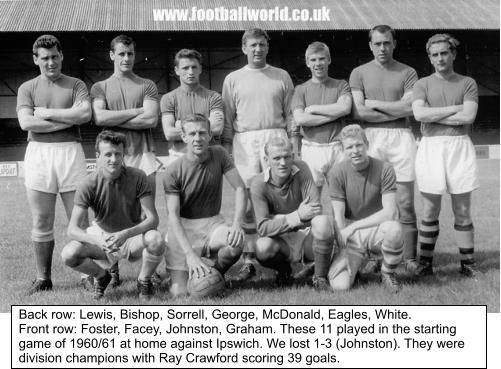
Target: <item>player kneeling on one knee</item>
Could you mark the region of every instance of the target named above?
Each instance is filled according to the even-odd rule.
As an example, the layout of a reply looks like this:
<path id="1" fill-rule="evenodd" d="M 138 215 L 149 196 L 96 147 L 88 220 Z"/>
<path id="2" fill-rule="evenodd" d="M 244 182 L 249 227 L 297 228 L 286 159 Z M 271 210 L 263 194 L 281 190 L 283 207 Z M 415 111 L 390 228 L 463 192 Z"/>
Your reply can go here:
<path id="1" fill-rule="evenodd" d="M 171 277 L 171 294 L 177 296 L 186 294 L 188 278 L 194 277 L 199 278 L 212 272 L 211 265 L 219 273 L 224 274 L 239 258 L 242 252 L 244 236 L 242 226 L 247 200 L 245 185 L 226 150 L 219 146 L 208 146 L 211 139 L 210 125 L 208 120 L 204 115 L 196 114 L 187 116 L 181 121 L 182 139 L 187 145 L 187 152 L 168 166 L 163 181 L 167 199 L 169 239 L 165 257 L 166 265 Z M 223 174 L 235 191 L 235 213 L 232 225 L 226 225 L 220 213 L 222 201 Z M 212 260 L 204 261 L 204 257 Z"/>
<path id="2" fill-rule="evenodd" d="M 402 230 L 400 223 L 396 221 L 398 212 L 396 202 L 396 180 L 395 173 L 391 165 L 367 155 L 368 142 L 363 129 L 358 125 L 345 126 L 341 132 L 341 138 L 345 155 L 347 160 L 335 166 L 330 174 L 329 189 L 334 214 L 333 225 L 336 240 L 341 250 L 334 259 L 330 267 L 328 276 L 331 287 L 336 290 L 347 290 L 352 286 L 357 273 L 364 265 L 371 253 L 381 253 L 383 258 L 381 273 L 382 282 L 390 291 L 399 292 L 400 286 L 395 276 L 395 271 L 402 258 L 403 249 Z"/>
<path id="3" fill-rule="evenodd" d="M 165 246 L 162 235 L 155 229 L 159 222 L 151 190 L 146 175 L 142 170 L 125 166 L 123 160 L 126 141 L 124 134 L 111 131 L 102 131 L 96 139 L 97 167 L 95 172 L 88 175 L 78 188 L 75 197 L 74 205 L 68 229 L 68 235 L 74 240 L 65 246 L 62 252 L 63 261 L 70 267 L 80 272 L 94 277 L 94 298 L 101 298 L 111 279 L 108 269 L 120 259 L 131 261 L 143 260 L 137 282 L 140 298 L 150 298 L 153 293 L 151 276 L 162 258 Z M 82 229 L 81 224 L 88 214 L 88 208 L 92 208 L 96 219 L 88 229 Z M 145 214 L 142 219 L 141 210 Z"/>
<path id="4" fill-rule="evenodd" d="M 258 233 L 260 237 L 257 242 L 256 249 L 256 258 L 262 265 L 277 271 L 277 283 L 281 286 L 291 281 L 291 262 L 298 262 L 302 260 L 314 260 L 315 266 L 313 281 L 315 288 L 322 290 L 328 289 L 328 283 L 326 278 L 332 251 L 332 243 L 325 235 L 331 226 L 326 227 L 320 216 L 322 212 L 319 193 L 308 167 L 304 162 L 292 159 L 292 148 L 290 142 L 283 138 L 272 138 L 265 145 L 265 161 L 270 166 L 253 179 L 251 185 L 251 197 L 254 208 Z"/>

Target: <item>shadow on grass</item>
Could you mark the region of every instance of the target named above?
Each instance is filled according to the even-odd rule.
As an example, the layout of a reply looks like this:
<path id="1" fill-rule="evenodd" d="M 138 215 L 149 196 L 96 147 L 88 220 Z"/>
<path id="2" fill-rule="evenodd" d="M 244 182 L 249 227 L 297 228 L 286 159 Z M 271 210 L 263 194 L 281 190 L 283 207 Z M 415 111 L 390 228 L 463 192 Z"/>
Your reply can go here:
<path id="1" fill-rule="evenodd" d="M 459 273 L 460 267 L 460 258 L 459 253 L 435 253 L 433 265 L 434 274 L 430 276 L 426 276 L 419 278 L 414 276 L 409 273 L 401 266 L 397 272 L 400 282 L 406 285 L 415 285 L 419 284 L 434 285 L 439 287 L 463 280 L 468 278 Z M 499 271 L 500 267 L 500 256 L 499 252 L 491 251 L 480 251 L 475 253 L 475 258 L 478 270 L 482 275 L 491 271 Z M 371 284 L 376 284 L 380 282 L 380 275 L 376 273 L 360 274 L 353 288 L 357 288 Z"/>

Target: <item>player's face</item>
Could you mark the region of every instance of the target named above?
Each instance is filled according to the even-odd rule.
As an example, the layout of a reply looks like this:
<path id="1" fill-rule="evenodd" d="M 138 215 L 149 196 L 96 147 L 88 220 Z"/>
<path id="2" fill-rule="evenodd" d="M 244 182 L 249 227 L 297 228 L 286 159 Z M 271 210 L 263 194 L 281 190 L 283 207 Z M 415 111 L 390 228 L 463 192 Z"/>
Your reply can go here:
<path id="1" fill-rule="evenodd" d="M 440 42 L 431 45 L 429 49 L 429 57 L 430 61 L 434 68 L 436 72 L 441 73 L 449 73 L 453 71 L 453 63 L 456 56 L 455 52 L 452 52 L 448 43 L 444 42 Z"/>
<path id="2" fill-rule="evenodd" d="M 114 64 L 114 68 L 115 72 L 120 72 L 125 74 L 132 72 L 135 60 L 135 52 L 133 44 L 127 45 L 122 44 L 124 43 L 119 43 L 115 45 L 114 51 L 110 51 L 110 57 Z"/>
<path id="3" fill-rule="evenodd" d="M 109 142 L 100 141 L 99 146 L 99 152 L 96 161 L 97 167 L 103 170 L 105 175 L 112 178 L 116 178 L 120 173 L 121 169 L 123 165 L 124 152 L 124 148 L 121 144 L 117 146 Z"/>
<path id="4" fill-rule="evenodd" d="M 34 62 L 40 69 L 41 74 L 49 79 L 54 80 L 58 78 L 61 74 L 61 70 L 62 66 L 63 56 L 62 52 L 58 51 L 56 46 L 50 49 L 43 48 L 39 48 L 36 55 L 33 56 Z"/>
<path id="5" fill-rule="evenodd" d="M 392 35 L 390 31 L 383 33 L 377 31 L 373 31 L 371 40 L 369 43 L 370 48 L 373 54 L 376 61 L 383 65 L 393 60 L 393 53 L 396 46 L 396 42 L 393 39 Z"/>
<path id="6" fill-rule="evenodd" d="M 283 181 L 289 177 L 291 173 L 293 161 L 292 153 L 289 147 L 277 147 L 271 146 L 270 145 L 268 155 L 265 157 L 270 167 L 272 178 L 279 181 Z"/>
<path id="7" fill-rule="evenodd" d="M 183 140 L 187 145 L 187 150 L 193 154 L 198 156 L 202 155 L 208 151 L 208 148 L 211 137 L 208 125 L 203 122 L 188 122 L 183 125 L 183 131 L 182 136 Z"/>
<path id="8" fill-rule="evenodd" d="M 323 52 L 309 54 L 306 64 L 310 70 L 313 77 L 319 79 L 323 79 L 327 77 L 328 73 L 328 68 L 331 62 L 330 58 Z"/>
<path id="9" fill-rule="evenodd" d="M 179 77 L 182 84 L 191 85 L 199 85 L 199 78 L 202 71 L 202 68 L 200 64 L 197 59 L 183 58 L 179 60 L 178 64 L 175 68 L 175 72 Z"/>
<path id="10" fill-rule="evenodd" d="M 342 142 L 345 156 L 351 160 L 352 165 L 358 168 L 364 168 L 369 160 L 367 152 L 368 146 L 364 141 L 362 137 L 351 137 L 345 138 Z"/>
<path id="11" fill-rule="evenodd" d="M 253 68 L 263 68 L 266 64 L 266 59 L 269 49 L 268 42 L 265 37 L 252 38 L 247 39 L 245 44 L 242 48 L 243 52 L 247 57 L 248 65 Z"/>

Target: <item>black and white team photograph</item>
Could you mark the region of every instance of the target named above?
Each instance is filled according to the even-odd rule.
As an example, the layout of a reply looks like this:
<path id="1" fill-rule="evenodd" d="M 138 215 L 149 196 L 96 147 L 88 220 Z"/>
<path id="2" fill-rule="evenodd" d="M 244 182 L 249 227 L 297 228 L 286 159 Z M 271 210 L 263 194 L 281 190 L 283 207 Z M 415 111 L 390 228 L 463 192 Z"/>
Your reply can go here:
<path id="1" fill-rule="evenodd" d="M 500 313 L 499 94 L 500 3 L 496 0 L 281 0 L 245 1 L 121 0 L 1 0 L 0 5 L 0 193 L 2 204 L 0 229 L 1 313 L 9 313 L 14 305 L 98 305 L 349 306 L 483 305 L 488 313 Z"/>

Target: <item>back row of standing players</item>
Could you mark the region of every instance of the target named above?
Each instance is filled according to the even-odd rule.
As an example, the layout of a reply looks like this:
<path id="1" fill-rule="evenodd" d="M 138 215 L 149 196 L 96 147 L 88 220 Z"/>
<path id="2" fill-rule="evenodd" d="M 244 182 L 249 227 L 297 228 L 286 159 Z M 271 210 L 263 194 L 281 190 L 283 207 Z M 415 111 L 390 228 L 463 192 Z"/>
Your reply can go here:
<path id="1" fill-rule="evenodd" d="M 328 77 L 328 70 L 331 60 L 329 48 L 321 42 L 313 42 L 306 50 L 306 64 L 312 75 L 311 79 L 295 88 L 287 72 L 266 63 L 270 39 L 263 29 L 250 29 L 242 37 L 242 51 L 247 57 L 247 65 L 225 77 L 222 97 L 199 83 L 202 62 L 200 54 L 193 50 L 181 50 L 175 57 L 175 71 L 180 80 L 180 87 L 162 96 L 159 105 L 156 84 L 133 73 L 136 44 L 127 36 L 117 36 L 111 43 L 110 57 L 114 64 L 114 72 L 111 77 L 92 86 L 89 99 L 84 82 L 60 73 L 63 56 L 60 43 L 52 36 L 42 35 L 33 46 L 34 63 L 40 67 L 40 76 L 23 84 L 19 89 L 17 109 L 21 127 L 29 132 L 29 143 L 25 159 L 26 187 L 33 218 L 32 238 L 37 264 L 37 278 L 28 293 L 51 289 L 51 263 L 54 246 L 53 224 L 56 195 L 60 192 L 68 218 L 74 203 L 81 208 L 97 207 L 78 193 L 74 201 L 75 189 L 86 173 L 78 126 L 89 121 L 92 113 L 95 124 L 126 134 L 124 164 L 144 170 L 150 193 L 154 199 L 156 163 L 151 128 L 156 127 L 159 108 L 165 135 L 170 144 L 169 164 L 185 154 L 186 146 L 182 122 L 185 117 L 200 114 L 208 119 L 214 143 L 218 140 L 231 153 L 239 175 L 248 189 L 254 177 L 263 171 L 269 162 L 264 149 L 266 143 L 288 138 L 295 125 L 301 129 L 302 139 L 301 159 L 307 163 L 315 185 L 321 190 L 331 168 L 344 158 L 340 133 L 345 124 L 344 118 L 351 113 L 365 125 L 370 156 L 391 164 L 395 171 L 399 220 L 403 231 L 403 256 L 407 269 L 415 275 L 431 274 L 433 253 L 439 230 L 438 220 L 442 193 L 450 192 L 455 220 L 454 235 L 461 254 L 461 273 L 469 275 L 476 273 L 473 257 L 473 226 L 470 214 L 470 195 L 477 185 L 475 153 L 467 129 L 474 122 L 478 105 L 477 87 L 473 79 L 455 73 L 453 67 L 458 41 L 447 34 L 437 34 L 429 39 L 425 49 L 436 72 L 418 81 L 415 70 L 393 59 L 393 52 L 396 46 L 395 33 L 388 25 L 378 25 L 369 32 L 369 46 L 375 59 L 356 68 L 351 74 L 349 83 Z M 179 268 L 180 278 L 176 277 L 176 267 L 170 268 L 175 294 L 184 291 L 187 272 L 205 272 L 201 258 L 191 258 L 184 248 L 189 244 L 184 228 L 203 229 L 196 223 L 182 225 L 168 237 L 177 241 L 187 256 L 187 266 Z M 245 233 L 244 264 L 237 277 L 242 281 L 255 275 L 254 258 L 257 238 L 253 209 L 248 201 L 243 229 Z M 148 281 L 163 252 L 158 235 L 152 235 L 141 256 L 150 262 L 140 280 Z M 414 207 L 414 181 L 416 177 L 423 200 L 423 218 L 418 232 Z M 407 118 L 413 114 L 421 124 L 423 136 L 416 157 L 416 144 Z M 165 180 L 166 195 L 177 194 L 176 212 L 183 206 L 183 188 L 176 188 Z M 112 248 L 123 244 L 123 235 L 113 236 L 117 229 L 104 229 Z M 230 227 L 231 238 L 238 244 L 243 238 L 240 227 Z M 84 272 L 102 278 L 109 275 L 98 269 L 79 268 Z M 237 192 L 237 225 L 242 200 L 248 197 Z M 200 214 L 181 212 L 181 219 L 198 219 Z M 119 283 L 116 264 L 110 268 L 115 284 Z M 66 255 L 68 265 L 81 263 L 73 258 Z M 79 216 L 80 226 L 85 229 L 85 217 Z M 418 237 L 420 248 L 420 260 L 416 259 Z M 229 180 L 238 189 L 238 179 Z"/>

